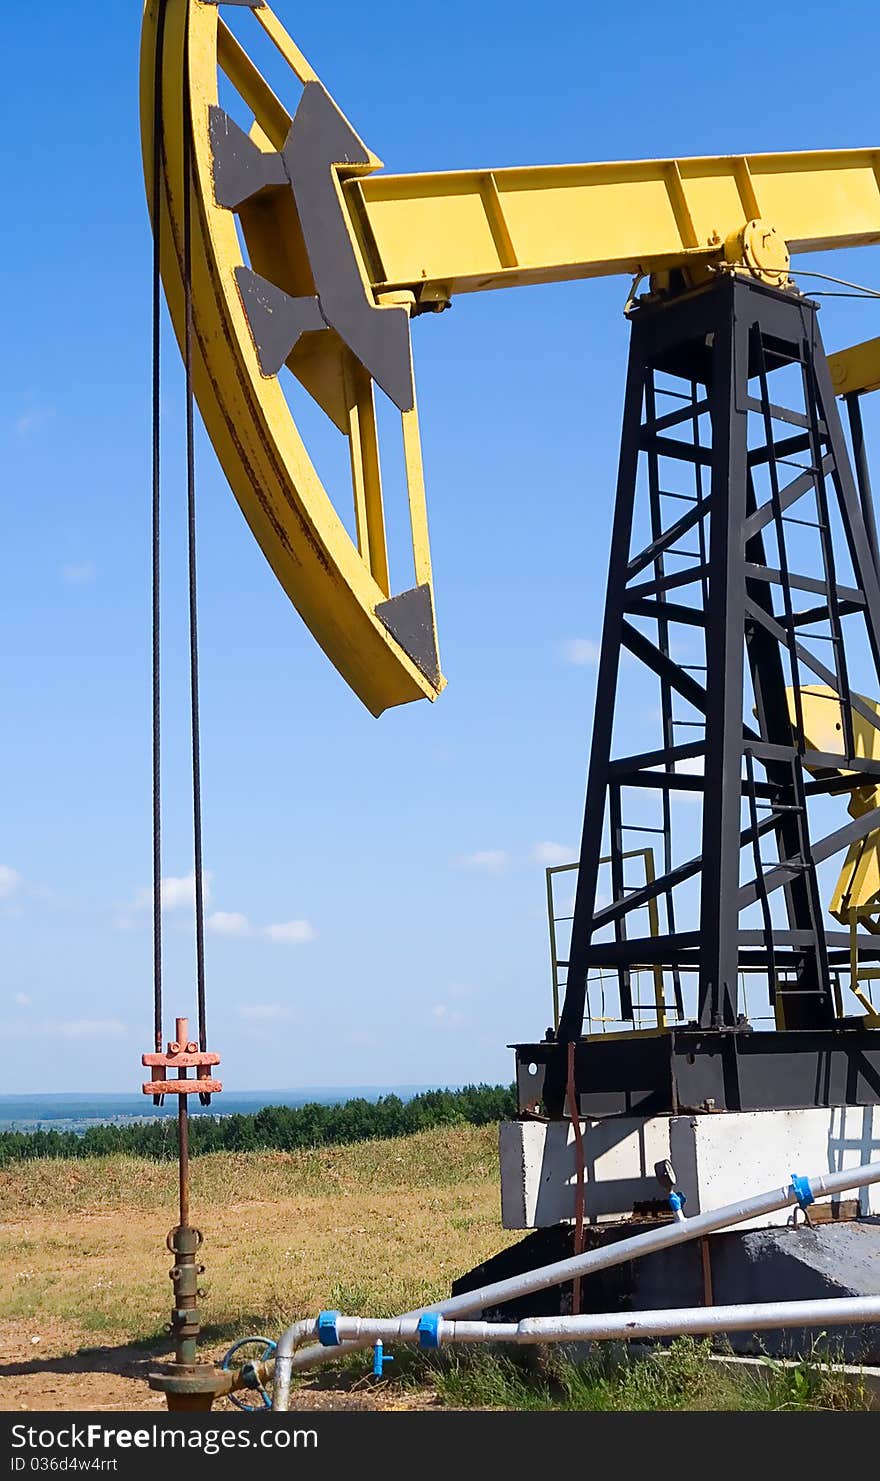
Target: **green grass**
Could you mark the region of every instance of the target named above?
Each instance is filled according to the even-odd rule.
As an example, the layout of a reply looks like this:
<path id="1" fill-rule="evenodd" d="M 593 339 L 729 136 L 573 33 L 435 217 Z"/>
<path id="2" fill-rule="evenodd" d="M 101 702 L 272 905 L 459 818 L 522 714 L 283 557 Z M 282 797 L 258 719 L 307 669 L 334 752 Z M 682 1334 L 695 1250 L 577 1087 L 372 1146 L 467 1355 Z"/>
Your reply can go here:
<path id="1" fill-rule="evenodd" d="M 410 1137 L 288 1152 L 218 1153 L 197 1158 L 192 1167 L 192 1217 L 204 1233 L 206 1341 L 218 1344 L 259 1329 L 277 1333 L 293 1319 L 332 1305 L 356 1314 L 392 1315 L 447 1295 L 452 1278 L 516 1238 L 500 1229 L 496 1127 L 456 1126 L 421 1132 Z M 170 1288 L 165 1234 L 176 1218 L 176 1167 L 121 1155 L 82 1161 L 56 1160 L 17 1163 L 0 1169 L 0 1320 L 62 1321 L 70 1341 L 151 1341 L 160 1336 L 168 1319 Z"/>
<path id="2" fill-rule="evenodd" d="M 295 1198 L 328 1198 L 366 1192 L 419 1191 L 421 1204 L 425 1204 L 424 1194 L 466 1183 L 497 1185 L 497 1127 L 443 1127 L 392 1140 L 374 1140 L 286 1152 L 218 1152 L 198 1157 L 191 1165 L 192 1206 L 228 1209 L 246 1204 L 275 1202 Z M 0 1168 L 0 1217 L 26 1212 L 56 1215 L 157 1209 L 174 1210 L 177 1191 L 175 1166 L 119 1154 L 86 1160 L 47 1159 L 10 1164 Z M 461 1215 L 462 1229 L 469 1219 L 481 1220 L 480 1209 Z"/>
<path id="3" fill-rule="evenodd" d="M 609 1411 L 707 1411 L 865 1410 L 871 1407 L 864 1385 L 842 1374 L 832 1355 L 817 1349 L 808 1360 L 789 1366 L 766 1358 L 759 1364 L 738 1366 L 713 1362 L 711 1342 L 680 1338 L 667 1347 L 632 1353 L 621 1345 L 599 1349 L 588 1361 L 574 1361 L 552 1348 L 526 1348 L 512 1354 L 482 1348 L 452 1350 L 432 1362 L 413 1354 L 404 1361 L 395 1382 L 433 1387 L 444 1406 L 469 1409 Z"/>
<path id="4" fill-rule="evenodd" d="M 448 1295 L 452 1279 L 520 1237 L 500 1228 L 496 1127 L 456 1126 L 420 1132 L 414 1136 L 289 1152 L 219 1153 L 200 1157 L 193 1165 L 192 1213 L 203 1232 L 208 1298 L 202 1305 L 204 1355 L 214 1359 L 236 1338 L 261 1331 L 275 1337 L 290 1321 L 331 1306 L 351 1314 L 382 1316 L 413 1309 Z M 175 1217 L 176 1177 L 174 1165 L 118 1156 L 81 1161 L 41 1161 L 0 1168 L 0 1321 L 51 1332 L 59 1351 L 160 1339 L 170 1307 L 169 1257 L 163 1240 Z M 804 1364 L 787 1366 L 770 1362 L 732 1369 L 708 1361 L 710 1344 L 681 1341 L 644 1358 L 623 1345 L 598 1347 L 588 1362 L 566 1362 L 555 1348 L 447 1349 L 435 1359 L 401 1348 L 381 1384 L 371 1377 L 369 1355 L 361 1353 L 301 1381 L 304 1385 L 370 1391 L 379 1403 L 521 1410 L 855 1409 L 868 1408 L 867 1396 L 837 1371 L 830 1352 L 818 1348 Z M 65 1407 L 79 1407 L 73 1387 Z"/>

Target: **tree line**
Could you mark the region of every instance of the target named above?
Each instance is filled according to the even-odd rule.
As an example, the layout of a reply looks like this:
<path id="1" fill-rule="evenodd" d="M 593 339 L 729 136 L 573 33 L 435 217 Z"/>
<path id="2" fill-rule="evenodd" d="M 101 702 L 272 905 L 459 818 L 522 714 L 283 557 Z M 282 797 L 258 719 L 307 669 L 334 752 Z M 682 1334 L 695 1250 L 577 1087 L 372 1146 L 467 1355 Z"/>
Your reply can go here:
<path id="1" fill-rule="evenodd" d="M 374 1101 L 358 1098 L 334 1105 L 310 1103 L 299 1106 L 267 1106 L 252 1114 L 198 1114 L 190 1117 L 190 1155 L 224 1151 L 293 1150 L 378 1138 L 392 1138 L 443 1125 L 483 1125 L 517 1115 L 515 1087 L 480 1085 L 424 1092 L 406 1101 L 391 1093 Z M 176 1117 L 165 1116 L 154 1121 L 91 1126 L 81 1135 L 69 1130 L 0 1131 L 0 1165 L 46 1158 L 78 1159 L 123 1154 L 161 1161 L 176 1158 Z"/>

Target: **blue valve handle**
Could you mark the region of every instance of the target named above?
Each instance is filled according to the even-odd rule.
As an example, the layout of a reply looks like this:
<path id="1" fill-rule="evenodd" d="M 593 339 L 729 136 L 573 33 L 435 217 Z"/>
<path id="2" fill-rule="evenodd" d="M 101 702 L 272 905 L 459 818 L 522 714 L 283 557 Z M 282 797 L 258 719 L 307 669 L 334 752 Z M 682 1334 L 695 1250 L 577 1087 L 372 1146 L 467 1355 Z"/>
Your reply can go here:
<path id="1" fill-rule="evenodd" d="M 417 1330 L 420 1349 L 425 1350 L 439 1349 L 441 1342 L 440 1334 L 442 1318 L 439 1313 L 422 1313 L 418 1323 Z"/>
<path id="2" fill-rule="evenodd" d="M 373 1351 L 373 1373 L 374 1377 L 380 1378 L 384 1376 L 384 1369 L 385 1365 L 394 1361 L 393 1354 L 385 1354 L 382 1339 L 376 1341 Z"/>
<path id="3" fill-rule="evenodd" d="M 316 1334 L 322 1346 L 339 1346 L 341 1341 L 338 1333 L 337 1324 L 341 1314 L 338 1310 L 328 1309 L 319 1313 L 316 1325 Z"/>
<path id="4" fill-rule="evenodd" d="M 808 1178 L 801 1175 L 791 1174 L 791 1187 L 801 1208 L 805 1211 L 809 1205 L 815 1201 Z"/>
<path id="5" fill-rule="evenodd" d="M 272 1408 L 271 1397 L 257 1377 L 255 1364 L 267 1360 L 276 1349 L 276 1343 L 272 1340 L 259 1335 L 240 1339 L 225 1354 L 221 1365 L 223 1370 L 228 1371 L 233 1365 L 231 1361 L 234 1355 L 245 1346 L 260 1345 L 262 1349 L 260 1356 L 239 1365 L 247 1388 L 260 1394 L 261 1404 L 250 1404 L 241 1399 L 234 1393 L 227 1395 L 236 1407 L 247 1412 L 257 1412 Z"/>

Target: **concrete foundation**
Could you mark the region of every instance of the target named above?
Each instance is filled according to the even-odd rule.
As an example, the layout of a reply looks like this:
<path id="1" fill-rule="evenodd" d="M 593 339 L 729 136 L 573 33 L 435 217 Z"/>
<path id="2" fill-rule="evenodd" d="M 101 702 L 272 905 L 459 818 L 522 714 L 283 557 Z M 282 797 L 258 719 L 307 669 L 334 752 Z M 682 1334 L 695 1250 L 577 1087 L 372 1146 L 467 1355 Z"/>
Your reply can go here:
<path id="1" fill-rule="evenodd" d="M 650 1117 L 613 1117 L 583 1122 L 586 1222 L 595 1225 L 667 1213 L 666 1193 L 654 1173 L 655 1164 L 667 1160 L 674 1166 L 676 1187 L 687 1196 L 686 1214 L 694 1215 L 789 1182 L 793 1172 L 810 1176 L 853 1167 L 880 1157 L 880 1114 L 871 1107 L 839 1107 L 782 1111 L 732 1112 Z M 574 1129 L 569 1121 L 531 1121 L 502 1122 L 499 1142 L 503 1225 L 508 1229 L 545 1229 L 574 1218 L 576 1173 Z M 880 1214 L 880 1189 L 877 1185 L 842 1197 L 862 1217 Z M 793 1216 L 789 1208 L 760 1220 L 760 1226 L 789 1224 Z"/>
<path id="2" fill-rule="evenodd" d="M 668 1190 L 659 1183 L 654 1164 L 669 1160 L 675 1172 L 675 1187 L 686 1194 L 688 1216 L 788 1183 L 792 1173 L 812 1176 L 856 1166 L 880 1158 L 880 1115 L 871 1108 L 837 1108 L 610 1118 L 583 1121 L 586 1249 L 634 1235 L 669 1217 Z M 801 1212 L 790 1207 L 762 1219 L 602 1271 L 581 1281 L 581 1311 L 597 1312 L 880 1294 L 880 1189 L 876 1185 L 812 1205 L 810 1228 Z M 503 1226 L 535 1231 L 455 1283 L 453 1294 L 572 1255 L 576 1170 L 574 1129 L 568 1121 L 504 1122 L 499 1130 Z M 818 1330 L 808 1329 L 729 1334 L 732 1352 L 792 1356 L 808 1353 L 817 1341 L 840 1358 L 854 1363 L 880 1363 L 880 1326 Z M 571 1285 L 557 1287 L 482 1313 L 488 1319 L 514 1320 L 571 1311 Z"/>

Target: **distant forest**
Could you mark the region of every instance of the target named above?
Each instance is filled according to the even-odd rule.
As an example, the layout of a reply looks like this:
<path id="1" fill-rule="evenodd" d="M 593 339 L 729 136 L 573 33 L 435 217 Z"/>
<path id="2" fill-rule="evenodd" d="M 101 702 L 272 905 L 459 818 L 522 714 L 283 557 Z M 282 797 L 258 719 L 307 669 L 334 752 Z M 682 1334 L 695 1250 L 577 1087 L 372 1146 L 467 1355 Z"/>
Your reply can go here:
<path id="1" fill-rule="evenodd" d="M 425 1092 L 405 1101 L 392 1093 L 375 1101 L 352 1099 L 337 1105 L 311 1103 L 296 1107 L 268 1106 L 253 1114 L 197 1115 L 190 1118 L 190 1153 L 195 1155 L 226 1151 L 293 1150 L 378 1138 L 392 1138 L 443 1125 L 469 1124 L 482 1125 L 517 1115 L 515 1087 L 481 1085 Z M 162 1160 L 176 1158 L 176 1118 L 164 1117 L 154 1122 L 100 1125 L 88 1128 L 82 1136 L 68 1130 L 0 1131 L 0 1165 L 46 1158 L 77 1159 L 119 1154 Z"/>

